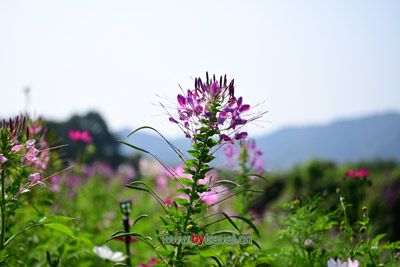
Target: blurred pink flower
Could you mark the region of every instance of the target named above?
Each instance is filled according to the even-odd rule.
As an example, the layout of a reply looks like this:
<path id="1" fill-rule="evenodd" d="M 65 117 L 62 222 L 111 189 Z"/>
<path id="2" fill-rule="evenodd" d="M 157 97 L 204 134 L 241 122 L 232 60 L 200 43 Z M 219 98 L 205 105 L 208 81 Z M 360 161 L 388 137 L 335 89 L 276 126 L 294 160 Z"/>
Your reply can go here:
<path id="1" fill-rule="evenodd" d="M 139 164 L 139 169 L 141 173 L 144 177 L 155 177 L 159 175 L 160 173 L 164 173 L 165 170 L 157 161 L 144 157 L 140 159 Z"/>
<path id="2" fill-rule="evenodd" d="M 191 179 L 192 177 L 192 175 L 184 173 L 184 167 L 183 165 L 179 165 L 179 167 L 178 165 L 174 171 L 177 177 L 180 178 L 186 178 Z"/>
<path id="3" fill-rule="evenodd" d="M 0 154 L 0 164 L 4 164 L 8 159 L 2 154 Z"/>
<path id="4" fill-rule="evenodd" d="M 156 179 L 155 184 L 158 190 L 161 190 L 165 189 L 165 188 L 168 183 L 168 179 L 163 175 L 159 175 Z"/>
<path id="5" fill-rule="evenodd" d="M 369 172 L 368 170 L 362 168 L 358 170 L 348 170 L 345 174 L 346 176 L 357 179 L 358 178 L 362 178 L 368 176 Z"/>
<path id="6" fill-rule="evenodd" d="M 51 186 L 50 187 L 50 191 L 55 192 L 59 192 L 60 190 L 60 185 L 61 177 L 57 175 L 50 177 L 50 182 Z"/>
<path id="7" fill-rule="evenodd" d="M 200 198 L 203 202 L 209 206 L 214 204 L 218 202 L 219 201 L 219 197 L 217 193 L 213 191 L 208 191 L 210 192 L 204 192 L 200 194 Z"/>
<path id="8" fill-rule="evenodd" d="M 148 262 L 147 264 L 143 264 L 143 263 L 138 265 L 137 267 L 149 267 L 155 265 L 157 263 L 155 259 L 153 258 L 151 258 Z"/>
<path id="9" fill-rule="evenodd" d="M 166 198 L 163 200 L 166 205 L 168 206 L 172 206 L 173 204 L 173 200 L 169 198 Z"/>
<path id="10" fill-rule="evenodd" d="M 89 131 L 85 130 L 86 131 L 73 130 L 69 130 L 68 132 L 68 136 L 70 140 L 75 141 L 81 141 L 85 143 L 90 143 L 93 141 L 93 137 L 90 135 Z"/>
<path id="11" fill-rule="evenodd" d="M 117 172 L 118 176 L 123 178 L 125 184 L 129 183 L 133 180 L 134 180 L 136 174 L 135 169 L 131 166 L 127 164 L 120 164 L 117 169 Z"/>
<path id="12" fill-rule="evenodd" d="M 254 140 L 240 141 L 241 148 L 246 150 L 248 166 L 254 172 L 260 175 L 265 171 L 263 167 L 264 163 L 262 157 L 263 157 L 263 153 L 256 145 Z M 237 162 L 241 160 L 241 155 L 242 151 L 238 148 L 231 144 L 229 144 L 224 147 L 225 156 L 227 159 L 227 166 L 234 166 Z M 254 176 L 249 178 L 254 180 Z"/>

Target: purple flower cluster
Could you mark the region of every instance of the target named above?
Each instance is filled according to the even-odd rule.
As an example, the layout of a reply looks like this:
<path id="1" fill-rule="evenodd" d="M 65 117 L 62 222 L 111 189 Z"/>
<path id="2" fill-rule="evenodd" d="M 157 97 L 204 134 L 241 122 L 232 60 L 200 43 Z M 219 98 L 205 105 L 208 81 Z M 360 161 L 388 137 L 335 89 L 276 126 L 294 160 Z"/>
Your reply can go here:
<path id="1" fill-rule="evenodd" d="M 244 126 L 249 120 L 243 119 L 243 113 L 250 111 L 250 105 L 243 103 L 243 97 L 236 98 L 234 93 L 235 91 L 233 78 L 228 84 L 226 75 L 218 80 L 216 80 L 215 75 L 210 80 L 207 72 L 205 83 L 199 78 L 195 78 L 194 89 L 187 90 L 186 94 L 178 94 L 177 99 L 179 105 L 177 109 L 178 113 L 176 118 L 171 116 L 169 120 L 174 123 L 178 124 L 184 131 L 188 138 L 192 138 L 194 134 L 202 133 L 206 130 L 215 130 L 219 137 L 220 141 L 230 142 L 231 144 L 235 140 L 245 139 L 248 135 L 247 132 L 239 132 L 240 128 Z"/>

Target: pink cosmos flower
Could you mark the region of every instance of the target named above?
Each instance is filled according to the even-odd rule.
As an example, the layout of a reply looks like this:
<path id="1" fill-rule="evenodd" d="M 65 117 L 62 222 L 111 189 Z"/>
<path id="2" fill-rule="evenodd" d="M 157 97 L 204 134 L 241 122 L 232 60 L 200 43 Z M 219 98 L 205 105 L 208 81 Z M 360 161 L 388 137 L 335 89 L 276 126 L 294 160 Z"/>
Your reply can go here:
<path id="1" fill-rule="evenodd" d="M 369 171 L 365 169 L 362 168 L 358 170 L 349 170 L 344 174 L 349 177 L 354 178 L 356 179 L 365 177 L 369 175 Z"/>
<path id="2" fill-rule="evenodd" d="M 69 130 L 68 132 L 68 136 L 70 140 L 75 141 L 81 141 L 85 143 L 90 143 L 93 141 L 93 137 L 90 135 L 89 131 L 85 130 L 86 131 L 73 130 Z"/>

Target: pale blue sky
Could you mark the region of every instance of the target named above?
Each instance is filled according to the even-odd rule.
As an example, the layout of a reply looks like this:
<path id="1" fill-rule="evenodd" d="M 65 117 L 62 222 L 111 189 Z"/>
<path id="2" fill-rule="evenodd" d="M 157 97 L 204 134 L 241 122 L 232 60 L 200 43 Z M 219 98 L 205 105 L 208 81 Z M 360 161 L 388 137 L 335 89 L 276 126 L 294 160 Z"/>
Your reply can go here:
<path id="1" fill-rule="evenodd" d="M 237 91 L 250 104 L 264 102 L 263 108 L 269 111 L 261 127 L 250 126 L 249 131 L 258 134 L 286 126 L 329 122 L 336 118 L 344 118 L 390 110 L 400 110 L 400 1 L 352 1 L 348 0 L 338 1 L 186 1 L 132 1 L 72 1 L 31 1 L 1 0 L 0 5 L 0 70 L 1 116 L 14 114 L 24 109 L 23 88 L 28 85 L 32 88 L 30 111 L 53 118 L 65 118 L 72 113 L 95 109 L 101 112 L 113 129 L 145 125 L 152 125 L 172 136 L 179 131 L 169 123 L 161 108 L 153 105 L 159 101 L 157 94 L 174 99 L 179 90 L 177 83 L 187 88 L 192 85 L 191 77 L 203 75 L 206 70 L 212 73 L 225 73 L 236 79 Z"/>

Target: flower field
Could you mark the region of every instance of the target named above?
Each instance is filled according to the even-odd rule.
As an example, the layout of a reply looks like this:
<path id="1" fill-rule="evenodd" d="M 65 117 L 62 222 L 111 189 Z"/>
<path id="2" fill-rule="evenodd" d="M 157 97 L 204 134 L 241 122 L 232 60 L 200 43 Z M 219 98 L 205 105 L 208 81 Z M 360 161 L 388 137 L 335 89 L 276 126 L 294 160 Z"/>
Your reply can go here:
<path id="1" fill-rule="evenodd" d="M 286 171 L 272 172 L 263 160 L 264 152 L 257 147 L 257 142 L 246 129 L 247 124 L 258 120 L 267 114 L 242 97 L 232 78 L 207 75 L 196 79 L 190 89 L 177 92 L 173 106 L 161 104 L 172 127 L 176 127 L 190 144 L 190 150 L 184 151 L 172 144 L 156 127 L 142 126 L 129 133 L 132 138 L 144 131 L 152 132 L 164 140 L 175 153 L 180 164 L 171 166 L 159 158 L 157 151 L 149 151 L 140 144 L 111 137 L 110 147 L 100 140 L 100 134 L 92 129 L 83 121 L 70 128 L 61 128 L 45 120 L 21 115 L 3 121 L 0 128 L 1 216 L 0 241 L 0 266 L 179 266 L 344 266 L 348 267 L 369 266 L 400 266 L 400 167 L 398 163 L 385 160 L 342 164 L 321 160 L 314 160 Z M 133 156 L 119 156 L 112 151 L 120 145 L 130 147 Z"/>

